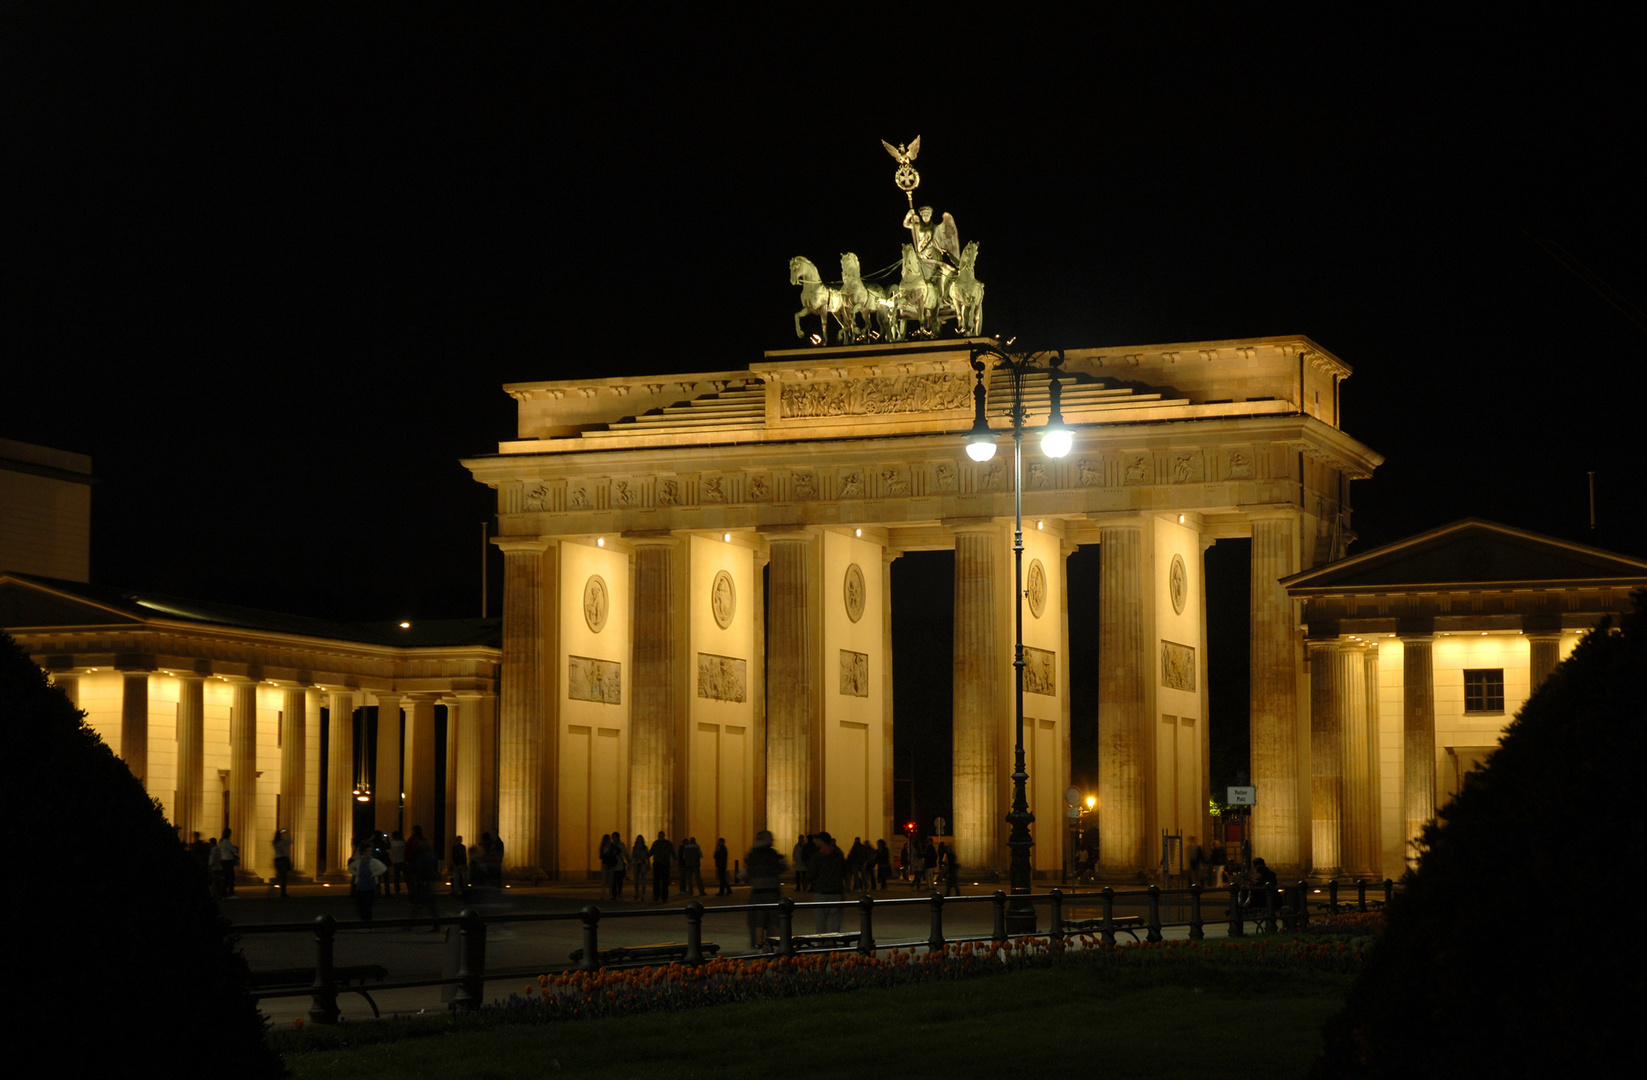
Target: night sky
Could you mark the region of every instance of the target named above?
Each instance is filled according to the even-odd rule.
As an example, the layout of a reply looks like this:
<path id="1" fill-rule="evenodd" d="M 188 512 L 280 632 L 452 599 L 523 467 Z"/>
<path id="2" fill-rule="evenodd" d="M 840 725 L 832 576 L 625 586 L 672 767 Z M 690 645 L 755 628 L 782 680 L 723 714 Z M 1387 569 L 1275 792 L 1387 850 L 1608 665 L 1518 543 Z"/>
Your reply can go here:
<path id="1" fill-rule="evenodd" d="M 954 215 L 989 290 L 984 329 L 1039 347 L 1095 347 L 1306 333 L 1356 369 L 1343 391 L 1344 428 L 1388 458 L 1374 479 L 1354 486 L 1356 552 L 1471 514 L 1643 556 L 1640 407 L 1647 384 L 1647 235 L 1642 204 L 1642 18 L 1624 5 L 1512 25 L 1395 18 L 1360 8 L 1358 23 L 1263 23 L 1197 8 L 1150 27 L 1100 19 L 999 28 L 951 23 L 937 6 L 911 20 L 816 18 L 766 27 L 659 21 L 635 7 L 610 22 L 482 21 L 465 8 L 381 6 L 259 16 L 67 15 L 57 5 L 1 17 L 6 109 L 0 436 L 91 454 L 95 468 L 93 580 L 335 618 L 428 618 L 479 614 L 480 529 L 492 498 L 458 463 L 514 433 L 506 381 L 736 369 L 795 344 L 787 259 L 804 253 L 827 270 L 848 249 L 872 269 L 897 259 L 904 203 L 881 143 L 921 138 L 919 200 Z M 1586 472 L 1594 469 L 1598 527 L 1589 529 Z M 932 559 L 897 572 L 944 581 Z"/>

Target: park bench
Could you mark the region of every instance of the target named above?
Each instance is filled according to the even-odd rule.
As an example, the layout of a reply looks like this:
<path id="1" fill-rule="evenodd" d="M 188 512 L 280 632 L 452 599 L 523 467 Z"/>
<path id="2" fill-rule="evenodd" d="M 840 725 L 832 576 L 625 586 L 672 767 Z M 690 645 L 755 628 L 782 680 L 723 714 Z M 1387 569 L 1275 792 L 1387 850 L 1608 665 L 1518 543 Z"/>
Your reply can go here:
<path id="1" fill-rule="evenodd" d="M 617 947 L 600 950 L 597 955 L 600 963 L 604 966 L 621 963 L 648 963 L 660 961 L 670 962 L 682 960 L 686 957 L 688 946 L 686 942 L 665 942 L 639 946 Z M 701 954 L 706 957 L 717 955 L 721 948 L 717 943 L 705 942 L 700 945 Z M 570 954 L 570 960 L 574 963 L 581 963 L 584 956 L 583 948 L 579 948 Z"/>
<path id="2" fill-rule="evenodd" d="M 858 931 L 851 932 L 833 932 L 792 935 L 791 940 L 796 951 L 855 947 L 861 935 Z"/>
<path id="3" fill-rule="evenodd" d="M 382 983 L 387 977 L 388 971 L 378 964 L 351 966 L 336 966 L 331 969 L 338 992 L 352 992 L 361 995 L 372 1008 L 374 1017 L 380 1016 L 378 1007 L 365 986 L 368 979 Z M 307 990 L 314 985 L 316 971 L 313 967 L 252 972 L 250 976 L 250 985 L 252 990 L 273 992 Z"/>
<path id="4" fill-rule="evenodd" d="M 1141 942 L 1135 929 L 1144 925 L 1145 921 L 1143 915 L 1113 916 L 1109 923 L 1113 931 L 1128 933 L 1135 942 Z M 1101 918 L 1064 921 L 1063 927 L 1066 934 L 1102 933 L 1105 921 Z"/>

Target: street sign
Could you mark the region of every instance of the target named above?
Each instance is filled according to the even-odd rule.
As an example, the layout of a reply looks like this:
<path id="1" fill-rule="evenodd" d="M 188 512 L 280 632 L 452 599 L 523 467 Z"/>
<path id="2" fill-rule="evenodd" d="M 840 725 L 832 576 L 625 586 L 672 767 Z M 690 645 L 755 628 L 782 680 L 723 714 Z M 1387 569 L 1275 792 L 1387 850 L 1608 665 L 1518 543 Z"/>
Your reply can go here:
<path id="1" fill-rule="evenodd" d="M 1081 815 L 1081 809 L 1077 806 L 1069 806 L 1067 810 L 1068 817 L 1072 819 L 1078 819 Z"/>
<path id="2" fill-rule="evenodd" d="M 1250 786 L 1240 787 L 1232 786 L 1227 788 L 1227 800 L 1228 805 L 1250 806 L 1256 804 L 1256 788 Z"/>
<path id="3" fill-rule="evenodd" d="M 1080 802 L 1080 793 L 1078 789 L 1072 786 L 1067 789 L 1064 795 L 1067 804 L 1072 808 L 1077 807 Z"/>

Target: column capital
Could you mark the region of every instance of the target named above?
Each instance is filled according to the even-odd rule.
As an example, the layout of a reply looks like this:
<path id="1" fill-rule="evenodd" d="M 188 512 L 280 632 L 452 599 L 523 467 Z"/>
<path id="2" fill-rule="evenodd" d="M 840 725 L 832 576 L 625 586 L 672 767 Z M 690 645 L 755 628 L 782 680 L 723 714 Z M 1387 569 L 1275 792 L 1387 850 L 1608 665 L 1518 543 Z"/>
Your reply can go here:
<path id="1" fill-rule="evenodd" d="M 668 530 L 627 530 L 619 534 L 623 540 L 634 547 L 662 547 L 675 548 L 681 545 L 682 537 Z"/>
<path id="2" fill-rule="evenodd" d="M 1397 638 L 1404 641 L 1433 641 L 1435 634 L 1435 619 L 1430 617 L 1410 617 L 1406 618 L 1398 618 L 1396 622 L 1396 630 Z"/>
<path id="3" fill-rule="evenodd" d="M 785 541 L 795 542 L 810 541 L 817 535 L 819 530 L 815 527 L 798 525 L 796 526 L 780 526 L 757 529 L 753 531 L 769 543 Z"/>
<path id="4" fill-rule="evenodd" d="M 519 552 L 542 553 L 558 542 L 556 538 L 542 536 L 528 537 L 499 536 L 490 538 L 490 542 L 505 554 Z"/>

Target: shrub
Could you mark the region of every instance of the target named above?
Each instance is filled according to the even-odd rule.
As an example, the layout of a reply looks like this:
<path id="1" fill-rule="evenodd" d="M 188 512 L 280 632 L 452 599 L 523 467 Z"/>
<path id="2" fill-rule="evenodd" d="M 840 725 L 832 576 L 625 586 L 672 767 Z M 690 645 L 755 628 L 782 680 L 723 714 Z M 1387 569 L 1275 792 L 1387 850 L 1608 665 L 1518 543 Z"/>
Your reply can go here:
<path id="1" fill-rule="evenodd" d="M 1418 867 L 1408 874 L 1343 1012 L 1326 1026 L 1326 1053 L 1315 1074 L 1322 1077 L 1557 1074 L 1598 1075 L 1624 1059 L 1624 1044 L 1644 988 L 1641 952 L 1626 921 L 1636 858 L 1647 839 L 1637 786 L 1647 717 L 1647 601 L 1640 592 L 1619 633 L 1591 632 L 1527 703 L 1484 768 L 1424 832 Z"/>
<path id="2" fill-rule="evenodd" d="M 263 1041 L 263 1024 L 246 987 L 247 968 L 233 948 L 229 925 L 217 911 L 202 872 L 178 842 L 159 805 L 10 637 L 0 632 L 0 728 L 4 737 L 4 790 L 12 807 L 5 825 L 5 851 L 13 857 L 24 902 L 13 907 L 13 947 L 7 964 L 15 1006 L 7 1012 L 19 1039 L 83 1076 L 100 1066 L 155 1065 L 174 1077 L 281 1076 L 284 1068 Z"/>

